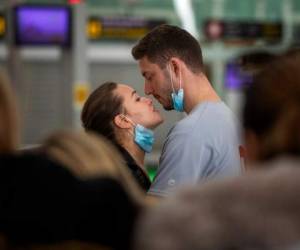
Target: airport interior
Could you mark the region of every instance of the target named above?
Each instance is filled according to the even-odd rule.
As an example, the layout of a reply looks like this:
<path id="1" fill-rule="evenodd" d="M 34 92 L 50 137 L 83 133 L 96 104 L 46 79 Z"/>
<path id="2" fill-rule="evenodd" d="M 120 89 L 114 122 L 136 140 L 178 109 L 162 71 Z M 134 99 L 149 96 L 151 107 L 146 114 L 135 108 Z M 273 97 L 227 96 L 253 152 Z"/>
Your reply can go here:
<path id="1" fill-rule="evenodd" d="M 207 75 L 216 91 L 233 111 L 238 115 L 243 100 L 242 93 L 242 81 L 251 77 L 251 72 L 242 69 L 239 65 L 240 59 L 249 53 L 266 54 L 277 54 L 296 47 L 300 40 L 300 2 L 296 0 L 194 0 L 187 1 L 175 0 L 72 0 L 48 0 L 7 1 L 1 0 L 0 30 L 1 36 L 0 50 L 1 66 L 9 72 L 19 99 L 19 105 L 22 116 L 22 146 L 27 147 L 38 144 L 41 139 L 50 132 L 58 129 L 73 127 L 80 128 L 80 110 L 88 93 L 105 81 L 113 81 L 127 83 L 143 94 L 143 79 L 139 72 L 137 63 L 132 57 L 130 51 L 134 44 L 154 26 L 164 23 L 177 25 L 187 30 L 197 38 L 201 45 Z M 32 33 L 32 38 L 22 38 L 29 26 L 16 16 L 24 6 L 39 6 L 46 9 L 56 7 L 66 8 L 67 22 L 61 34 L 64 40 L 54 41 L 49 37 L 43 41 L 36 38 L 37 34 Z M 164 139 L 174 123 L 181 119 L 184 115 L 176 112 L 167 112 L 158 106 L 166 120 L 155 132 L 155 142 L 153 152 L 147 156 L 147 166 L 156 168 Z M 36 21 L 37 28 L 46 29 L 47 24 Z M 257 60 L 253 59 L 253 65 Z"/>
<path id="2" fill-rule="evenodd" d="M 8 76 L 11 87 L 16 97 L 18 113 L 20 114 L 20 143 L 17 150 L 25 153 L 39 149 L 44 139 L 56 131 L 69 130 L 84 131 L 81 119 L 81 113 L 85 103 L 91 93 L 105 82 L 115 82 L 129 85 L 141 96 L 145 96 L 145 80 L 139 67 L 139 62 L 132 57 L 132 49 L 143 37 L 154 29 L 165 24 L 179 27 L 191 34 L 201 46 L 203 58 L 203 71 L 217 94 L 242 123 L 242 109 L 245 101 L 244 90 L 252 85 L 255 74 L 275 56 L 292 54 L 300 49 L 300 0 L 0 0 L 0 69 Z M 276 194 L 284 194 L 282 199 L 286 209 L 292 209 L 290 196 L 285 194 L 298 194 L 292 187 L 288 185 L 287 170 L 284 189 L 280 192 L 281 180 L 275 178 L 273 189 L 263 185 L 264 179 L 258 179 L 257 193 L 263 194 L 256 199 L 256 195 L 249 194 L 246 190 L 255 190 L 251 177 L 243 179 L 247 185 L 244 189 L 238 181 L 228 186 L 217 185 L 213 188 L 201 189 L 198 196 L 193 193 L 172 200 L 145 219 L 145 226 L 138 232 L 138 241 L 135 250 L 156 250 L 239 249 L 282 249 L 280 248 L 255 248 L 250 243 L 249 248 L 228 247 L 224 249 L 210 240 L 210 233 L 219 228 L 214 220 L 202 233 L 208 237 L 197 242 L 198 236 L 192 237 L 198 229 L 184 225 L 186 217 L 191 221 L 197 210 L 191 210 L 183 205 L 190 199 L 194 202 L 202 197 L 203 206 L 199 218 L 206 219 L 213 215 L 205 208 L 224 208 L 224 213 L 219 216 L 238 233 L 243 232 L 244 224 L 231 224 L 235 215 L 254 204 L 264 204 L 264 198 L 275 199 Z M 122 217 L 112 216 L 115 223 L 105 231 L 101 223 L 99 235 L 109 235 L 103 242 L 114 247 L 100 249 L 120 249 L 128 243 L 129 227 L 124 226 L 131 223 L 132 207 L 117 204 L 131 199 L 115 199 L 113 205 L 85 206 L 88 202 L 77 203 L 78 207 L 71 202 L 77 201 L 71 194 L 70 213 L 64 213 L 73 217 L 83 206 L 85 215 L 97 214 L 96 207 L 104 210 L 101 215 L 112 212 L 129 213 Z M 150 96 L 154 106 L 164 118 L 164 122 L 154 130 L 154 147 L 145 156 L 145 169 L 139 175 L 149 174 L 149 186 L 155 178 L 166 138 L 175 125 L 191 114 L 172 110 L 165 110 L 154 97 Z M 286 224 L 278 219 L 270 222 L 263 209 L 255 212 L 253 221 L 265 223 L 273 233 L 268 244 L 273 240 L 290 239 L 293 224 Z M 191 237 L 191 243 L 216 246 L 211 248 L 183 247 L 172 243 L 174 239 L 179 240 L 186 231 Z M 97 220 L 90 220 L 79 229 L 84 241 L 97 238 L 88 223 L 96 224 Z M 129 193 L 135 188 L 136 183 L 127 182 L 127 174 L 118 169 L 123 189 L 117 195 L 122 196 L 124 190 Z M 174 233 L 165 246 L 160 244 L 159 235 L 164 226 Z M 28 231 L 21 221 L 20 227 L 12 225 L 10 229 L 21 233 L 21 243 L 29 239 L 30 231 L 22 237 L 22 233 Z M 27 205 L 41 199 L 41 204 L 47 204 L 49 196 L 39 195 L 28 202 L 21 194 L 21 203 Z M 230 207 L 230 202 L 236 202 L 237 197 L 247 197 L 242 205 L 237 204 L 230 216 L 226 212 Z M 245 163 L 242 148 L 235 147 L 239 164 L 243 167 Z M 2 249 L 1 236 L 2 222 L 14 217 L 14 209 L 11 214 L 7 217 L 0 215 L 0 249 Z M 7 189 L 2 184 L 10 181 L 4 175 L 0 174 L 0 194 Z M 56 195 L 63 195 L 66 186 L 57 181 Z M 83 176 L 84 182 L 93 171 L 84 173 L 78 168 L 75 173 Z M 38 184 L 51 186 L 46 193 L 52 188 L 55 183 L 43 181 L 44 176 Z M 52 224 L 63 233 L 70 232 L 63 227 L 57 226 L 56 221 Z M 36 231 L 32 231 L 34 236 L 44 235 L 38 226 Z M 168 224 L 155 227 L 155 222 L 167 221 L 170 217 Z M 300 205 L 298 204 L 290 214 L 299 214 Z M 132 194 L 137 205 L 139 193 L 135 190 Z M 267 234 L 259 233 L 261 228 L 256 231 L 256 237 L 267 237 Z M 49 216 L 45 216 L 47 224 L 52 225 L 51 212 Z M 179 209 L 173 214 L 167 210 L 178 205 Z M 38 192 L 40 188 L 34 187 L 26 194 Z M 114 239 L 110 241 L 113 234 L 121 236 L 122 240 Z M 220 198 L 221 203 L 210 201 L 211 197 Z M 175 221 L 182 216 L 182 225 L 178 226 Z M 59 139 L 52 138 L 48 145 L 55 147 L 54 141 Z M 169 179 L 168 186 L 175 185 L 175 179 Z M 245 193 L 235 196 L 229 196 L 239 190 Z M 213 239 L 221 239 L 226 233 L 221 233 Z M 83 200 L 92 196 L 81 194 Z M 114 206 L 121 206 L 120 210 L 112 210 Z M 20 171 L 26 176 L 32 172 Z M 211 124 L 212 128 L 218 125 L 216 121 Z M 4 131 L 0 123 L 0 135 Z M 16 178 L 9 185 L 17 183 Z M 294 126 L 290 131 L 298 131 Z M 240 167 L 241 174 L 246 169 Z M 72 221 L 76 230 L 78 225 Z M 45 238 L 52 235 L 49 231 Z M 291 183 L 300 183 L 293 179 Z M 53 208 L 45 206 L 47 211 Z M 154 248 L 154 243 L 161 247 Z M 88 231 L 81 230 L 86 226 Z M 69 200 L 62 198 L 61 202 Z M 104 220 L 111 220 L 109 216 Z M 299 229 L 297 238 L 299 243 Z M 58 217 L 62 222 L 63 217 Z M 178 232 L 179 237 L 174 236 Z"/>

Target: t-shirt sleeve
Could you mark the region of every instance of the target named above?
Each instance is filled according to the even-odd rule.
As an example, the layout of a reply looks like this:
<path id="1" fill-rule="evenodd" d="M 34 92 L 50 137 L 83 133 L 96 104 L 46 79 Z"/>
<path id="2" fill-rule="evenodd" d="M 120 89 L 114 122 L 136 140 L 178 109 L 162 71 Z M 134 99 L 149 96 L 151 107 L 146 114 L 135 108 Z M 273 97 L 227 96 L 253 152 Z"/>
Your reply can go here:
<path id="1" fill-rule="evenodd" d="M 184 133 L 170 134 L 164 145 L 157 174 L 147 194 L 162 196 L 166 196 L 178 186 L 184 184 L 190 184 L 195 183 L 203 176 L 209 175 L 209 164 L 212 160 L 214 156 L 214 149 L 206 143 L 199 143 L 199 140 L 192 135 Z"/>

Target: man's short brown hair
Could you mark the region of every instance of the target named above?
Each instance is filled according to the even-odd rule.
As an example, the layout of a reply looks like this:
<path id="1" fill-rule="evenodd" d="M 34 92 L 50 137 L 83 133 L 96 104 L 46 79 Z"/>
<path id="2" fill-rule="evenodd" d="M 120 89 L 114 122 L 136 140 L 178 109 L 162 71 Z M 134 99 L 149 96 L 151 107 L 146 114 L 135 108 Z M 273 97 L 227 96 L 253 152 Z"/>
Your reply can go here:
<path id="1" fill-rule="evenodd" d="M 134 46 L 132 50 L 132 54 L 135 60 L 139 60 L 146 56 L 152 63 L 158 64 L 161 68 L 165 68 L 166 64 L 170 59 L 172 57 L 177 57 L 181 59 L 187 66 L 191 71 L 195 73 L 199 73 L 203 71 L 203 64 L 202 53 L 201 48 L 198 42 L 191 34 L 184 30 L 178 27 L 164 24 L 159 26 L 155 28 L 147 34 Z"/>

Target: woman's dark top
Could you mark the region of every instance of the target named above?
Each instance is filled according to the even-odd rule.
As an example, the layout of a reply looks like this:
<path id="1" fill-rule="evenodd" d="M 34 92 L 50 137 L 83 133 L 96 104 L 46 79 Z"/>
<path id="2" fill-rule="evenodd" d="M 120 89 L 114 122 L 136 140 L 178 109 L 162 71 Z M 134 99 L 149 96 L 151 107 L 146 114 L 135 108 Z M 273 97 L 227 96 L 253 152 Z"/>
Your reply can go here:
<path id="1" fill-rule="evenodd" d="M 0 234 L 4 235 L 10 243 L 19 246 L 34 244 L 49 244 L 69 240 L 75 240 L 99 244 L 116 249 L 130 249 L 130 242 L 132 238 L 133 226 L 140 207 L 131 199 L 122 186 L 115 180 L 108 178 L 96 178 L 88 180 L 80 180 L 64 167 L 44 156 L 32 155 L 23 155 L 21 156 L 0 156 Z"/>
<path id="2" fill-rule="evenodd" d="M 150 179 L 149 178 L 144 171 L 140 168 L 132 157 L 123 147 L 119 146 L 118 147 L 119 151 L 123 157 L 130 171 L 134 177 L 135 179 L 143 190 L 148 191 L 150 187 L 151 183 Z"/>

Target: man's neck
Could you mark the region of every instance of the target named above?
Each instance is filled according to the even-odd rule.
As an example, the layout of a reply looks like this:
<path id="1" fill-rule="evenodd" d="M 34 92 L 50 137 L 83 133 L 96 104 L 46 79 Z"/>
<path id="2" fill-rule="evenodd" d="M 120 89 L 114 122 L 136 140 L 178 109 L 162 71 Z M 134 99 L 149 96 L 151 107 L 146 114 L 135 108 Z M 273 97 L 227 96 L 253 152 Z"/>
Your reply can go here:
<path id="1" fill-rule="evenodd" d="M 205 75 L 191 75 L 187 81 L 188 86 L 185 87 L 184 102 L 185 112 L 189 114 L 197 105 L 203 102 L 209 101 L 212 102 L 218 102 L 222 100 L 220 98 L 208 80 Z"/>

